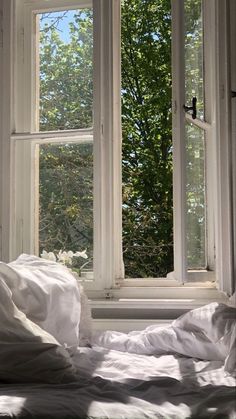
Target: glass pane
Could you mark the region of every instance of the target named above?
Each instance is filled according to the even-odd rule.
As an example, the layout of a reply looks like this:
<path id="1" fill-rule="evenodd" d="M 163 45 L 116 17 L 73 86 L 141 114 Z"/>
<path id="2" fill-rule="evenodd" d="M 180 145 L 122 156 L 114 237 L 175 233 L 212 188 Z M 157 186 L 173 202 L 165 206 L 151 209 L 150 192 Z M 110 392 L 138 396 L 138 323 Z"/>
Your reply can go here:
<path id="1" fill-rule="evenodd" d="M 78 129 L 91 127 L 93 123 L 93 21 L 93 15 L 91 9 L 74 10 L 58 11 L 48 13 L 44 13 L 37 15 L 37 23 L 39 30 L 39 67 L 37 72 L 39 80 L 39 88 L 36 121 L 37 128 L 41 131 L 59 130 Z"/>
<path id="2" fill-rule="evenodd" d="M 191 106 L 193 97 L 197 97 L 197 117 L 204 120 L 204 87 L 203 72 L 204 68 L 203 63 L 203 25 L 202 0 L 184 0 L 185 20 L 185 85 L 186 97 L 185 101 L 186 105 Z"/>
<path id="3" fill-rule="evenodd" d="M 123 187 L 123 254 L 125 269 L 125 276 L 131 278 L 164 277 L 169 272 L 173 270 L 173 228 L 172 193 L 172 154 L 171 109 L 171 0 L 123 0 L 122 5 L 121 34 L 122 64 L 122 133 L 123 140 L 122 161 Z"/>
<path id="4" fill-rule="evenodd" d="M 88 258 L 86 259 L 82 256 L 73 258 L 73 267 L 80 269 L 83 265 L 83 270 L 92 270 L 93 244 L 93 143 L 84 142 L 75 144 L 48 144 L 40 145 L 39 152 L 39 253 L 45 252 L 53 252 L 58 255 L 59 251 L 67 251 L 80 252 L 86 250 Z"/>
<path id="5" fill-rule="evenodd" d="M 205 190 L 205 148 L 204 131 L 196 126 L 191 124 L 186 124 L 186 179 L 187 183 L 186 187 L 187 201 L 187 260 L 188 268 L 191 269 L 206 268 L 206 253 L 205 249 L 206 245 L 205 241 L 206 233 L 206 218 L 205 213 L 206 209 Z"/>

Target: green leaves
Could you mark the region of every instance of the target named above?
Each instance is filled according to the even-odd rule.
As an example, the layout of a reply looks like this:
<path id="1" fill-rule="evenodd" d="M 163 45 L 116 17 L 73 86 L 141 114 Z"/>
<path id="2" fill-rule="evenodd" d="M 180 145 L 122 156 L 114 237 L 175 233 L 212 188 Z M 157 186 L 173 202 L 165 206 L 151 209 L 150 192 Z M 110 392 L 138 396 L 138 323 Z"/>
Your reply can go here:
<path id="1" fill-rule="evenodd" d="M 170 1 L 140 0 L 124 0 L 122 8 L 122 124 L 123 146 L 123 245 L 126 276 L 131 277 L 161 277 L 173 269 L 173 232 L 172 197 L 172 146 L 171 123 L 171 32 Z"/>
<path id="2" fill-rule="evenodd" d="M 126 277 L 161 277 L 173 269 L 173 225 L 172 202 L 172 145 L 171 122 L 171 25 L 170 0 L 125 0 L 122 4 L 122 124 L 123 146 L 122 164 L 123 176 L 123 246 Z M 92 28 L 92 14 L 90 10 L 85 9 L 81 11 L 75 11 L 69 22 L 69 40 L 65 43 L 56 26 L 42 32 L 40 44 L 40 130 L 48 130 L 83 128 L 92 126 L 93 91 L 92 80 L 93 63 L 92 56 L 93 41 Z M 86 248 L 90 258 L 92 254 L 93 228 L 92 145 L 71 145 L 63 146 L 43 145 L 40 152 L 40 247 L 48 251 Z"/>
<path id="3" fill-rule="evenodd" d="M 93 112 L 93 67 L 92 63 L 93 59 L 93 24 L 92 13 L 90 9 L 84 9 L 75 11 L 71 22 L 63 29 L 67 31 L 68 42 L 63 41 L 57 28 L 52 25 L 47 29 L 41 30 L 40 47 L 40 130 L 44 131 L 86 128 L 93 126 L 92 116 Z M 62 16 L 66 17 L 65 12 L 61 12 Z"/>

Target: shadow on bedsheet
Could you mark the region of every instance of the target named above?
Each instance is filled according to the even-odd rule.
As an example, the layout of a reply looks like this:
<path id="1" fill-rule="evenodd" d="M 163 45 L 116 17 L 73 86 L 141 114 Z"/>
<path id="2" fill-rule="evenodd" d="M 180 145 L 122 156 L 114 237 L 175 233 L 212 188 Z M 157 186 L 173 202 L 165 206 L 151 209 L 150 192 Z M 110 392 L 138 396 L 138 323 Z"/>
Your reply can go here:
<path id="1" fill-rule="evenodd" d="M 222 385 L 217 386 L 213 385 L 200 386 L 196 378 L 196 373 L 193 362 L 189 358 L 188 373 L 186 375 L 186 366 L 182 365 L 181 358 L 178 358 L 180 371 L 183 372 L 181 380 L 165 376 L 153 377 L 150 382 L 136 379 L 130 379 L 122 383 L 109 380 L 97 376 L 92 378 L 92 370 L 90 377 L 82 377 L 79 382 L 66 385 L 42 386 L 38 385 L 26 386 L 10 386 L 6 389 L 0 386 L 0 396 L 8 397 L 12 400 L 21 398 L 25 400 L 22 410 L 14 416 L 6 415 L 0 415 L 5 419 L 10 417 L 30 419 L 65 419 L 108 418 L 112 419 L 121 418 L 136 419 L 145 418 L 154 419 L 171 417 L 177 419 L 228 419 L 232 417 L 232 409 L 235 402 L 236 389 Z M 178 407 L 178 414 L 163 416 L 162 412 L 167 410 L 169 405 L 174 412 L 173 407 Z M 143 416 L 133 415 L 133 406 L 143 409 Z M 184 404 L 190 413 L 186 416 L 184 411 L 181 415 L 181 408 Z M 233 414 L 236 414 L 236 407 Z"/>
<path id="2" fill-rule="evenodd" d="M 98 398 L 97 391 L 101 392 L 100 380 L 99 377 L 93 377 L 93 373 L 105 357 L 102 353 L 98 353 L 96 359 L 91 359 L 83 350 L 77 355 L 79 378 L 77 382 L 62 384 L 43 384 L 39 383 L 23 384 L 0 384 L 0 415 L 1 419 L 17 418 L 32 419 L 83 419 L 88 417 L 87 414 L 91 403 Z M 104 382 L 105 386 L 109 383 Z"/>
<path id="3" fill-rule="evenodd" d="M 189 391 L 190 397 L 191 399 L 191 391 L 193 391 L 195 395 L 189 406 L 191 410 L 191 415 L 188 419 L 228 419 L 234 417 L 236 418 L 236 387 L 229 387 L 225 385 L 208 385 L 200 386 L 200 385 L 197 379 L 197 374 L 195 368 L 194 363 L 192 358 L 188 358 L 188 371 L 186 375 L 186 364 L 181 357 L 178 357 L 179 369 L 182 376 L 182 383 Z M 222 378 L 221 374 L 217 369 L 215 372 L 216 377 L 216 381 L 220 382 Z"/>

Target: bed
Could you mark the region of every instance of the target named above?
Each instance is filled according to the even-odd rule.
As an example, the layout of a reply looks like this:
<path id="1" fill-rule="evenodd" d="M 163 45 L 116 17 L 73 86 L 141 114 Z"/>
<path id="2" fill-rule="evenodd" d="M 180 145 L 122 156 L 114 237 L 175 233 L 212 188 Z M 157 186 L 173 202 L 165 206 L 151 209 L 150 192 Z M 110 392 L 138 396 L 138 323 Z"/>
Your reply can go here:
<path id="1" fill-rule="evenodd" d="M 117 419 L 202 418 L 232 419 L 236 418 L 236 384 L 235 377 L 236 365 L 235 316 L 236 310 L 223 304 L 214 303 L 188 312 L 165 327 L 151 326 L 142 331 L 132 332 L 128 334 L 107 331 L 90 335 L 86 321 L 84 331 L 88 345 L 81 348 L 83 326 L 81 322 L 82 314 L 80 288 L 69 271 L 53 262 L 42 261 L 32 256 L 22 255 L 18 260 L 8 265 L 0 262 L 0 418 L 75 419 Z"/>

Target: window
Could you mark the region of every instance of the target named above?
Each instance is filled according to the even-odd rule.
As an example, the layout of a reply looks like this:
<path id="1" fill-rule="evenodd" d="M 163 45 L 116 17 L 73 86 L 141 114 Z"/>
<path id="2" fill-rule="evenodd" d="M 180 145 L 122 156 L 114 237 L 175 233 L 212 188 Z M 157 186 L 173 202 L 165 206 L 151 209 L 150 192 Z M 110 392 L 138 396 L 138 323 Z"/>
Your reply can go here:
<path id="1" fill-rule="evenodd" d="M 230 126 L 223 116 L 230 106 L 229 93 L 222 97 L 222 88 L 227 92 L 227 13 L 226 2 L 173 0 L 171 14 L 172 25 L 173 149 L 174 191 L 173 196 L 174 206 L 174 261 L 173 272 L 163 279 L 146 278 L 140 279 L 125 278 L 122 251 L 122 192 L 121 159 L 122 153 L 121 134 L 120 7 L 119 0 L 96 0 L 93 4 L 88 0 L 40 0 L 24 2 L 17 0 L 4 3 L 6 20 L 4 29 L 8 35 L 5 39 L 5 60 L 1 69 L 7 77 L 4 93 L 5 100 L 2 113 L 4 124 L 2 132 L 3 166 L 3 190 L 8 191 L 2 216 L 4 259 L 12 259 L 22 252 L 37 253 L 47 246 L 49 250 L 70 247 L 72 251 L 87 249 L 90 263 L 82 268 L 86 285 L 92 296 L 103 296 L 111 287 L 115 296 L 135 295 L 135 288 L 142 297 L 163 295 L 156 287 L 160 284 L 169 287 L 190 281 L 212 280 L 215 274 L 220 288 L 229 294 L 232 290 L 233 242 L 230 226 L 232 221 L 232 192 L 230 178 Z M 71 94 L 74 89 L 78 93 L 75 113 L 71 103 Z M 87 67 L 82 70 L 79 55 L 87 53 Z M 63 101 L 55 100 L 55 90 L 62 93 Z M 77 52 L 68 58 L 67 51 L 76 46 Z M 61 230 L 55 231 L 54 222 L 57 216 Z M 70 155 L 76 151 L 76 169 Z M 62 191 L 65 206 L 58 205 Z M 76 185 L 76 195 L 70 187 L 72 183 Z M 225 53 L 225 65 L 220 58 Z M 152 41 L 158 35 L 151 33 Z M 10 208 L 9 215 L 6 206 L 8 202 Z M 51 185 L 48 189 L 43 188 L 45 184 Z M 195 119 L 195 103 L 197 108 L 197 114 Z M 81 48 L 84 42 L 88 48 Z M 16 53 L 16 60 L 11 59 Z M 218 39 L 219 27 L 221 35 Z"/>
<path id="2" fill-rule="evenodd" d="M 93 119 L 93 20 L 92 9 L 89 4 L 85 8 L 51 11 L 33 15 L 38 35 L 36 39 L 36 86 L 38 90 L 36 106 L 36 130 L 44 132 L 78 130 L 73 142 L 51 143 L 44 144 L 45 140 L 36 148 L 35 152 L 38 160 L 39 186 L 38 194 L 35 194 L 36 208 L 39 204 L 39 210 L 35 212 L 36 223 L 39 234 L 35 236 L 35 246 L 37 254 L 42 254 L 43 250 L 50 252 L 86 250 L 87 260 L 74 258 L 74 268 L 93 271 L 93 139 L 92 135 Z M 80 129 L 90 129 L 91 134 L 86 136 Z"/>
<path id="3" fill-rule="evenodd" d="M 182 24 L 178 28 L 181 38 L 179 46 L 176 45 L 176 66 L 179 70 L 179 77 L 173 82 L 178 84 L 177 89 L 182 86 L 178 99 L 179 103 L 184 103 L 184 107 L 174 111 L 174 120 L 177 125 L 177 118 L 182 118 L 181 113 L 185 113 L 184 119 L 180 120 L 181 126 L 176 126 L 177 134 L 174 138 L 175 142 L 175 153 L 181 153 L 182 164 L 185 168 L 180 176 L 175 172 L 176 188 L 181 189 L 182 201 L 180 210 L 176 234 L 182 235 L 181 239 L 184 249 L 185 259 L 181 267 L 186 271 L 181 273 L 181 277 L 188 277 L 187 270 L 215 270 L 214 250 L 215 246 L 214 239 L 213 227 L 209 220 L 214 220 L 214 204 L 211 194 L 213 184 L 209 169 L 212 165 L 213 154 L 211 144 L 214 134 L 214 101 L 212 95 L 213 87 L 210 82 L 212 62 L 213 58 L 205 46 L 214 38 L 214 30 L 209 21 L 209 17 L 211 6 L 206 2 L 199 0 L 194 2 L 187 0 L 180 3 L 178 12 L 183 14 Z M 182 210 L 186 215 L 182 220 Z M 183 231 L 178 231 L 179 227 Z"/>

